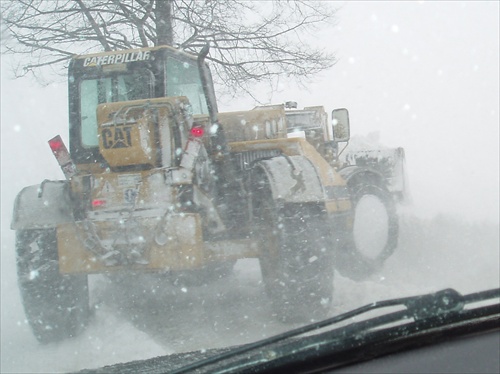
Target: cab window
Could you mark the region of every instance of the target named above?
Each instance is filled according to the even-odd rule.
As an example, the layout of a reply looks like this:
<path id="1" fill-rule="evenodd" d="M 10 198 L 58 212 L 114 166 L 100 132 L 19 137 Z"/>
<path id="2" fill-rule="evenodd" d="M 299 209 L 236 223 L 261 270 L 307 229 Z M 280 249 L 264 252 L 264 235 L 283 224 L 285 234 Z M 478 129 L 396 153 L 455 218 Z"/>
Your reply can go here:
<path id="1" fill-rule="evenodd" d="M 186 96 L 191 104 L 192 108 L 193 114 L 208 114 L 208 110 L 199 73 L 198 66 L 194 63 L 185 62 L 169 56 L 166 61 L 166 96 Z"/>
<path id="2" fill-rule="evenodd" d="M 114 102 L 153 98 L 154 77 L 151 71 L 147 69 L 141 69 L 130 73 L 110 74 L 103 77 L 82 80 L 80 84 L 80 99 L 81 133 L 82 145 L 86 148 L 97 147 L 98 145 L 96 109 L 98 104 Z"/>

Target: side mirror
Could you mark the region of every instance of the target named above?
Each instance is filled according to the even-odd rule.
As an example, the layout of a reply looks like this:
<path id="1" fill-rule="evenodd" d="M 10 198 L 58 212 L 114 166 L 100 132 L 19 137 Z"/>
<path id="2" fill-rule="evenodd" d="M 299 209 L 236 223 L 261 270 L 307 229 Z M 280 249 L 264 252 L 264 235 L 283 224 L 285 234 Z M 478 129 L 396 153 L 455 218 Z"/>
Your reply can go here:
<path id="1" fill-rule="evenodd" d="M 349 141 L 350 137 L 350 132 L 349 117 L 348 110 L 344 108 L 339 109 L 332 110 L 332 120 L 334 139 L 337 142 L 345 142 Z"/>

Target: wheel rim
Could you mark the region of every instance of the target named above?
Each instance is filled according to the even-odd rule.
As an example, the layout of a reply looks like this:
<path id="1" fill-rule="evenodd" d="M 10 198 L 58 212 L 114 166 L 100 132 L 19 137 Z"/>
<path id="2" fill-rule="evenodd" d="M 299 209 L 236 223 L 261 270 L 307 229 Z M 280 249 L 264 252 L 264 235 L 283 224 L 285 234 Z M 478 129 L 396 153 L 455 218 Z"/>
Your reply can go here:
<path id="1" fill-rule="evenodd" d="M 353 229 L 355 245 L 359 253 L 370 259 L 377 259 L 386 249 L 389 236 L 389 215 L 386 206 L 380 198 L 371 194 L 362 196 L 356 205 L 354 219 L 354 225 Z"/>

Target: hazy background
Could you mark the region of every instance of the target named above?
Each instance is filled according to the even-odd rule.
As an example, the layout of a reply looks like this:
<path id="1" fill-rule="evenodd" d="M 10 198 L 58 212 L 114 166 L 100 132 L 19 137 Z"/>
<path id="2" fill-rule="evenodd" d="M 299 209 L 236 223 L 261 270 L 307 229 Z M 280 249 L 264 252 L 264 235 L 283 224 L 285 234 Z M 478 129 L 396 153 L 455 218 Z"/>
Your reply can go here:
<path id="1" fill-rule="evenodd" d="M 282 82 L 279 92 L 272 94 L 272 103 L 282 103 L 289 100 L 297 101 L 299 106 L 324 105 L 327 111 L 341 107 L 350 109 L 351 133 L 389 146 L 405 148 L 413 204 L 404 209 L 400 248 L 378 279 L 357 283 L 337 276 L 334 312 L 338 313 L 372 300 L 452 286 L 468 291 L 498 285 L 499 162 L 499 44 L 499 1 L 338 2 L 337 24 L 319 33 L 314 41 L 337 53 L 338 63 L 304 89 Z M 62 174 L 47 144 L 47 140 L 59 133 L 68 142 L 66 83 L 56 83 L 43 87 L 28 78 L 12 80 L 9 66 L 13 59 L 1 57 L 1 280 L 2 372 L 65 371 L 196 348 L 196 344 L 227 343 L 221 330 L 204 330 L 232 322 L 225 336 L 244 335 L 246 341 L 281 331 L 284 327 L 269 320 L 267 309 L 246 308 L 243 301 L 262 296 L 257 266 L 237 267 L 230 289 L 224 284 L 217 295 L 226 295 L 222 301 L 215 297 L 207 302 L 214 310 L 187 308 L 194 299 L 170 307 L 179 312 L 143 328 L 135 324 L 124 314 L 115 313 L 116 303 L 111 302 L 98 311 L 94 322 L 82 337 L 58 345 L 38 346 L 24 320 L 15 273 L 14 232 L 9 229 L 15 195 L 25 186 L 39 183 L 44 179 L 62 179 Z M 247 98 L 221 102 L 220 111 L 251 109 L 256 103 Z M 157 323 L 174 328 L 160 337 L 149 334 L 157 330 Z M 263 88 L 256 87 L 256 96 L 266 101 L 270 94 Z M 135 312 L 149 320 L 152 307 Z M 113 293 L 104 286 L 101 297 L 107 301 Z M 181 321 L 184 316 L 194 329 L 188 331 Z M 204 316 L 198 325 L 191 325 L 195 320 L 200 313 Z M 268 329 L 262 332 L 255 328 L 255 323 Z"/>
<path id="2" fill-rule="evenodd" d="M 352 134 L 369 135 L 388 146 L 405 147 L 415 211 L 421 214 L 433 215 L 439 212 L 452 213 L 468 219 L 499 221 L 499 1 L 383 2 L 368 1 L 364 2 L 338 2 L 337 25 L 318 33 L 315 42 L 337 53 L 338 63 L 330 70 L 318 77 L 305 89 L 299 89 L 282 80 L 281 91 L 272 95 L 272 103 L 281 103 L 290 100 L 297 101 L 300 107 L 311 105 L 324 105 L 327 111 L 340 107 L 349 108 Z M 30 79 L 10 80 L 9 60 L 2 56 L 1 113 L 2 191 L 3 215 L 12 197 L 23 185 L 39 183 L 43 178 L 62 178 L 61 173 L 45 141 L 60 132 L 67 142 L 67 113 L 66 84 L 62 82 L 43 88 Z M 252 108 L 255 103 L 251 99 L 240 98 L 231 101 L 227 99 L 221 103 L 221 110 L 240 110 Z M 266 91 L 254 95 L 265 101 L 269 96 Z"/>
<path id="3" fill-rule="evenodd" d="M 499 1 L 414 1 L 355 1 L 340 3 L 336 26 L 319 34 L 316 42 L 337 53 L 338 63 L 329 71 L 323 74 L 305 90 L 292 89 L 283 84 L 282 92 L 274 94 L 274 102 L 297 101 L 299 106 L 322 105 L 328 110 L 345 106 L 350 111 L 351 133 L 377 138 L 386 146 L 401 146 L 405 148 L 415 211 L 429 217 L 441 211 L 474 220 L 499 220 L 499 72 L 500 18 Z M 229 107 L 246 107 L 241 99 Z"/>

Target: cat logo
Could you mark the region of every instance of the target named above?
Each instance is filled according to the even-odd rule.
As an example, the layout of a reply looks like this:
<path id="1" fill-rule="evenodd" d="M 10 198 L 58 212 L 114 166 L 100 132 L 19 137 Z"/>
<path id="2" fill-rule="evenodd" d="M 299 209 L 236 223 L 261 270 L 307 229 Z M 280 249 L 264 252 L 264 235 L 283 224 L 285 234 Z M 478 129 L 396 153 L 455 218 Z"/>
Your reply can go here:
<path id="1" fill-rule="evenodd" d="M 106 149 L 117 148 L 126 148 L 132 146 L 131 137 L 131 126 L 111 126 L 102 130 L 101 133 L 103 147 Z"/>

